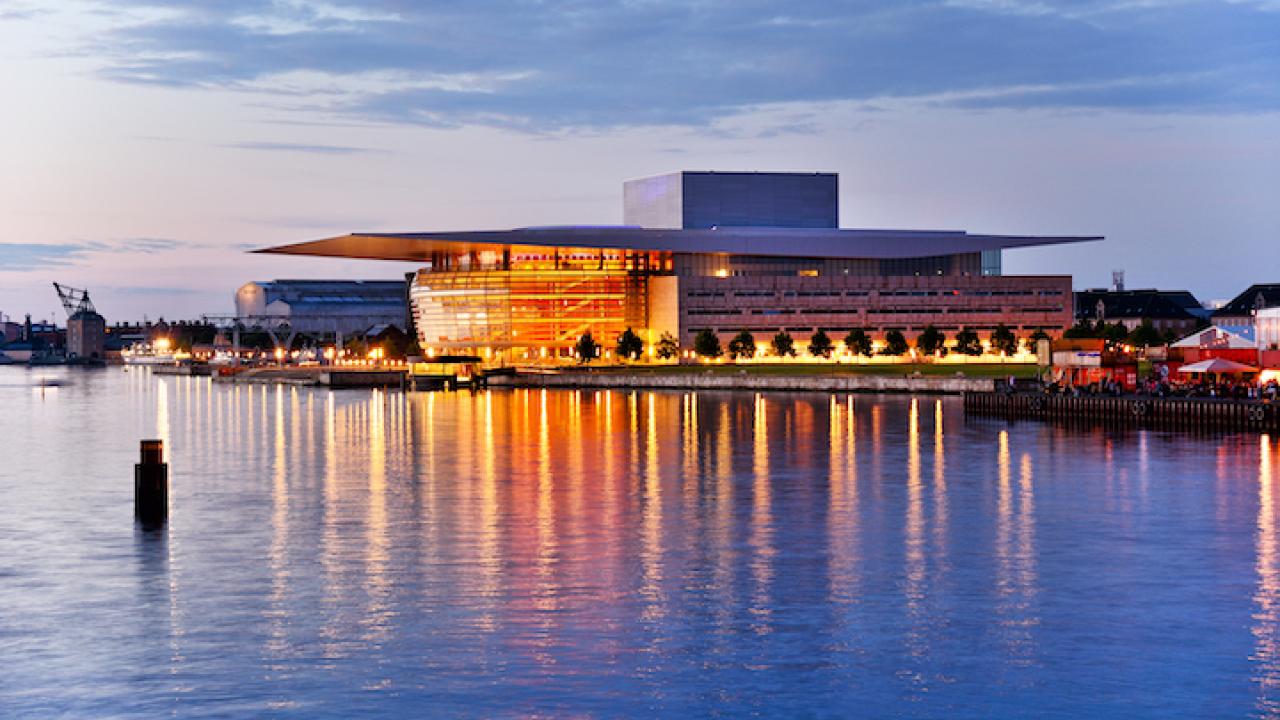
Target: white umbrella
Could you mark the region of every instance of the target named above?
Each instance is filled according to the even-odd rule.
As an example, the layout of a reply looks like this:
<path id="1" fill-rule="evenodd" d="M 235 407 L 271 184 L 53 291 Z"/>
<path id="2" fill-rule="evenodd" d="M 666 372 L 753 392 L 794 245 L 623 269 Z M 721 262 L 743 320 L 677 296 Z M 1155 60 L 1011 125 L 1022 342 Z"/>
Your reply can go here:
<path id="1" fill-rule="evenodd" d="M 1191 374 L 1200 373 L 1230 373 L 1257 372 L 1257 368 L 1229 360 L 1218 358 L 1214 358 L 1179 367 L 1178 372 Z"/>

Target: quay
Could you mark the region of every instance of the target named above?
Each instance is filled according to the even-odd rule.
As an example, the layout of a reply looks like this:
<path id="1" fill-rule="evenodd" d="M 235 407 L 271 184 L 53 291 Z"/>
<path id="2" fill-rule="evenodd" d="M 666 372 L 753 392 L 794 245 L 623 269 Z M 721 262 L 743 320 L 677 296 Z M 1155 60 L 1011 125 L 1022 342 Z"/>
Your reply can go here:
<path id="1" fill-rule="evenodd" d="M 935 376 L 825 374 L 803 375 L 771 375 L 715 373 L 691 368 L 688 372 L 667 373 L 573 370 L 545 373 L 520 373 L 489 376 L 487 382 L 490 387 L 634 389 L 732 390 L 892 393 L 954 394 L 991 392 L 997 382 L 990 378 Z"/>
<path id="2" fill-rule="evenodd" d="M 1100 423 L 1175 429 L 1237 431 L 1280 432 L 1280 405 L 1266 401 L 1216 398 L 1126 396 L 1075 396 L 1025 392 L 1006 393 L 996 392 L 966 392 L 963 397 L 964 410 L 968 414 L 1020 419 Z"/>
<path id="3" fill-rule="evenodd" d="M 152 373 L 156 375 L 183 376 L 196 377 L 211 376 L 213 368 L 206 364 L 200 364 L 191 363 L 187 364 L 167 365 L 157 365 L 151 366 Z"/>
<path id="4" fill-rule="evenodd" d="M 404 370 L 394 369 L 336 369 L 328 367 L 261 367 L 228 372 L 229 368 L 222 369 L 212 377 L 214 382 L 227 383 L 280 384 L 327 387 L 335 389 L 389 387 L 399 388 L 403 386 L 406 374 Z"/>

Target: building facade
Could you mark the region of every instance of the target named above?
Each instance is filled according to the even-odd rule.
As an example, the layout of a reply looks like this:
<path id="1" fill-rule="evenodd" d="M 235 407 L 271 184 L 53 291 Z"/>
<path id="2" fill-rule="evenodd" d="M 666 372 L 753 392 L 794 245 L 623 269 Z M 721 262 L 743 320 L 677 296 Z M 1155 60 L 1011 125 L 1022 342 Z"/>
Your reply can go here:
<path id="1" fill-rule="evenodd" d="M 1189 291 L 1168 291 L 1152 289 L 1118 290 L 1091 289 L 1075 293 L 1075 320 L 1095 323 L 1100 320 L 1112 324 L 1123 324 L 1130 332 L 1148 320 L 1157 331 L 1170 332 L 1180 337 L 1208 323 L 1209 313 Z"/>
<path id="2" fill-rule="evenodd" d="M 1213 322 L 1219 325 L 1242 326 L 1252 326 L 1259 311 L 1280 306 L 1280 284 L 1254 284 L 1213 313 Z"/>
<path id="3" fill-rule="evenodd" d="M 81 309 L 68 318 L 66 330 L 66 353 L 68 358 L 76 360 L 100 360 L 105 358 L 106 324 L 104 317 L 95 311 Z"/>
<path id="4" fill-rule="evenodd" d="M 1005 249 L 1102 238 L 974 235 L 961 231 L 856 230 L 838 228 L 838 177 L 828 173 L 730 173 L 682 172 L 625 183 L 623 226 L 574 226 L 438 233 L 356 234 L 267 249 L 259 252 L 398 260 L 423 263 L 408 288 L 413 318 L 422 349 L 438 353 L 477 352 L 515 362 L 545 357 L 567 357 L 585 331 L 606 345 L 630 327 L 649 344 L 668 332 L 687 347 L 703 329 L 727 337 L 747 329 L 763 341 L 783 329 L 801 343 L 820 330 L 837 340 L 855 328 L 877 337 L 895 329 L 910 335 L 931 324 L 947 333 L 969 328 L 985 336 L 999 324 L 1027 334 L 1039 329 L 1057 336 L 1073 322 L 1070 276 L 1001 276 L 1000 255 Z"/>
<path id="5" fill-rule="evenodd" d="M 358 334 L 375 325 L 392 324 L 402 328 L 406 326 L 406 283 L 402 281 L 275 280 L 268 282 L 250 282 L 240 287 L 235 294 L 236 317 L 259 321 L 279 319 L 298 332 L 319 333 Z"/>

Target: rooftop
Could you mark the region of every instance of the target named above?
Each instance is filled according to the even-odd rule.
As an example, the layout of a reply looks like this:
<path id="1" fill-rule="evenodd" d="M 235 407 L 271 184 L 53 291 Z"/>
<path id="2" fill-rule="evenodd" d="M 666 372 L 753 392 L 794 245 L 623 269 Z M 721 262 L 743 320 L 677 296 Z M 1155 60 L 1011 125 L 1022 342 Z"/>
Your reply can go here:
<path id="1" fill-rule="evenodd" d="M 1090 289 L 1075 293 L 1076 316 L 1080 318 L 1096 319 L 1098 301 L 1103 303 L 1105 316 L 1112 319 L 1127 318 L 1187 319 L 1199 316 L 1197 311 L 1202 306 L 1189 291 L 1167 291 L 1152 289 L 1143 289 L 1116 291 L 1105 289 Z"/>
<path id="2" fill-rule="evenodd" d="M 1280 284 L 1254 284 L 1215 312 L 1213 316 L 1248 316 L 1255 310 L 1269 307 L 1280 306 Z"/>
<path id="3" fill-rule="evenodd" d="M 262 253 L 323 256 L 425 262 L 436 252 L 456 253 L 487 251 L 537 252 L 557 248 L 617 249 L 696 254 L 726 254 L 780 257 L 887 259 L 928 257 L 1101 240 L 1103 236 L 1035 236 L 972 234 L 962 231 L 811 228 L 717 227 L 706 229 L 661 229 L 630 226 L 564 226 L 556 227 L 530 227 L 507 230 L 386 233 L 357 233 L 257 250 Z"/>

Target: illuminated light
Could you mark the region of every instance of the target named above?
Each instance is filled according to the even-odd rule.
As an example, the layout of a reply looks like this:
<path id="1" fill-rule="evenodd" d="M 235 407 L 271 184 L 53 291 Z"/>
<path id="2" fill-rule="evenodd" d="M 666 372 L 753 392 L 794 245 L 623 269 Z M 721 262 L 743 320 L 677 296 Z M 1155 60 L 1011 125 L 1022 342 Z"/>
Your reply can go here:
<path id="1" fill-rule="evenodd" d="M 274 352 L 274 356 L 277 361 L 281 361 L 284 356 L 284 350 L 280 348 L 276 348 Z"/>
<path id="2" fill-rule="evenodd" d="M 715 271 L 715 276 L 719 278 L 724 278 L 728 277 L 728 269 L 719 269 Z"/>
<path id="3" fill-rule="evenodd" d="M 336 354 L 335 348 L 329 347 L 324 350 L 324 357 L 329 360 L 333 360 Z"/>
<path id="4" fill-rule="evenodd" d="M 161 337 L 156 340 L 154 344 L 156 349 L 162 351 L 166 351 L 170 349 L 171 345 L 171 340 L 166 337 Z"/>

